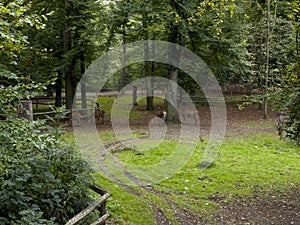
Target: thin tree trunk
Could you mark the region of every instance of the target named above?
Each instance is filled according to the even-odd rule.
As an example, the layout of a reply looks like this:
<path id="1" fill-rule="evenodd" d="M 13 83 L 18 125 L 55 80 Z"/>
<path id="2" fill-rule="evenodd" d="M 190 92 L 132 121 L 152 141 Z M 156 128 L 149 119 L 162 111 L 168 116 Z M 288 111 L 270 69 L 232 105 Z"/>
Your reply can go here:
<path id="1" fill-rule="evenodd" d="M 148 38 L 149 40 L 148 29 L 148 17 L 147 12 L 144 12 L 143 15 L 143 22 L 144 36 L 144 40 L 146 41 L 144 45 L 144 75 L 146 78 L 146 99 L 147 101 L 146 110 L 154 110 L 154 109 L 153 98 L 154 100 L 153 93 L 152 81 L 151 76 L 152 76 L 151 65 L 149 61 L 148 63 L 149 51 L 149 45 Z"/>
<path id="2" fill-rule="evenodd" d="M 73 105 L 74 92 L 73 85 L 73 72 L 72 70 L 73 66 L 73 62 L 72 62 L 66 67 L 65 76 L 65 91 L 66 105 L 66 109 L 71 109 Z"/>
<path id="3" fill-rule="evenodd" d="M 127 48 L 126 50 L 127 38 L 126 26 L 127 22 L 127 12 L 124 11 L 124 17 L 125 17 L 123 21 L 122 28 L 122 39 L 123 51 L 122 62 L 122 66 L 121 75 L 119 83 L 119 88 L 118 86 L 119 91 L 125 86 L 126 70 L 126 56 Z M 127 0 L 125 4 L 128 4 L 129 2 L 129 0 Z"/>
<path id="4" fill-rule="evenodd" d="M 174 123 L 178 123 L 179 121 L 177 109 L 178 83 L 178 74 L 179 72 L 177 67 L 173 66 L 169 66 L 169 78 L 171 82 L 169 82 L 166 99 L 167 100 L 166 104 L 167 116 L 166 121 Z M 179 53 L 177 47 L 173 45 L 170 45 L 169 54 L 169 56 L 173 65 L 175 65 L 179 63 L 179 59 L 180 59 Z M 178 41 L 179 32 L 178 31 L 178 27 L 175 25 L 173 25 L 169 38 L 170 43 L 176 43 L 176 41 Z"/>
<path id="5" fill-rule="evenodd" d="M 62 105 L 62 80 L 63 74 L 61 70 L 59 69 L 57 72 L 57 76 L 55 90 L 56 91 L 55 98 L 55 107 L 61 107 Z"/>
<path id="6" fill-rule="evenodd" d="M 73 99 L 74 95 L 73 80 L 73 70 L 75 62 L 74 61 L 73 56 L 72 59 L 69 59 L 65 67 L 65 91 L 66 105 L 66 109 L 71 109 L 72 107 Z M 72 45 L 71 45 L 72 40 L 70 26 L 67 20 L 66 19 L 64 26 L 63 40 L 63 44 L 64 54 L 66 55 L 71 51 Z M 68 2 L 69 1 L 65 0 L 65 10 L 68 11 L 69 5 L 68 7 Z"/>
<path id="7" fill-rule="evenodd" d="M 79 85 L 81 85 L 81 95 L 82 109 L 86 109 L 87 108 L 86 91 L 86 86 L 84 82 L 83 82 Z M 80 56 L 80 65 L 81 75 L 83 76 L 85 72 L 85 58 L 83 53 L 81 53 Z"/>
<path id="8" fill-rule="evenodd" d="M 133 86 L 132 99 L 132 105 L 136 106 L 137 104 L 138 106 L 137 101 L 137 86 Z"/>
<path id="9" fill-rule="evenodd" d="M 119 90 L 121 90 L 125 85 L 126 69 L 126 51 L 127 53 L 126 45 L 127 41 L 126 32 L 126 26 L 124 21 L 123 28 L 122 40 L 123 48 L 122 63 L 121 78 L 120 76 L 119 86 Z"/>
<path id="10" fill-rule="evenodd" d="M 170 80 L 174 82 L 169 82 L 166 99 L 168 101 L 166 102 L 167 120 L 168 122 L 177 123 L 179 122 L 178 114 L 177 109 L 177 102 L 178 90 L 177 86 L 178 78 L 178 69 L 173 67 L 170 70 Z"/>
<path id="11" fill-rule="evenodd" d="M 268 0 L 267 3 L 267 30 L 266 47 L 266 71 L 264 89 L 264 94 L 263 92 L 264 100 L 264 118 L 267 119 L 268 117 L 268 104 L 267 99 L 268 89 L 269 71 L 269 59 L 270 55 L 269 51 L 270 45 L 270 0 Z"/>
<path id="12" fill-rule="evenodd" d="M 175 45 L 171 45 L 170 48 L 169 56 L 173 66 L 170 67 L 169 72 L 169 79 L 174 82 L 170 82 L 168 86 L 167 97 L 167 106 L 166 104 L 167 112 L 167 121 L 169 122 L 178 123 L 179 121 L 177 109 L 178 87 L 178 77 L 179 71 L 177 67 L 175 66 L 179 64 L 180 57 L 180 53 Z M 176 43 L 182 45 L 183 43 L 183 38 L 179 30 L 178 24 L 174 23 L 170 24 L 171 29 L 169 37 L 169 42 L 174 43 Z M 183 9 L 182 10 L 183 5 L 182 1 L 171 0 L 170 4 L 173 10 L 177 12 L 184 20 L 185 18 L 184 14 Z M 174 16 L 176 15 L 174 12 Z M 174 20 L 175 21 L 175 17 Z"/>

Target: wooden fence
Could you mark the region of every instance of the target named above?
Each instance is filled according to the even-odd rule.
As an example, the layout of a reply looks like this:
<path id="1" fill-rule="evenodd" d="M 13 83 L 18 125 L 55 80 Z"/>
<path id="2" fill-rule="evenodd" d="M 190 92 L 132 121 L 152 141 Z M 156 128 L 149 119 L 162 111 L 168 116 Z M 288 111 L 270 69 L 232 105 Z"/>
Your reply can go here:
<path id="1" fill-rule="evenodd" d="M 109 213 L 106 212 L 106 201 L 110 196 L 111 195 L 104 190 L 100 188 L 95 186 L 91 186 L 90 188 L 101 196 L 100 198 L 99 198 L 90 205 L 85 209 L 80 212 L 66 223 L 65 225 L 73 225 L 77 223 L 88 216 L 91 213 L 95 210 L 96 210 L 97 208 L 100 213 L 100 218 L 99 218 L 90 225 L 104 225 L 109 217 Z"/>

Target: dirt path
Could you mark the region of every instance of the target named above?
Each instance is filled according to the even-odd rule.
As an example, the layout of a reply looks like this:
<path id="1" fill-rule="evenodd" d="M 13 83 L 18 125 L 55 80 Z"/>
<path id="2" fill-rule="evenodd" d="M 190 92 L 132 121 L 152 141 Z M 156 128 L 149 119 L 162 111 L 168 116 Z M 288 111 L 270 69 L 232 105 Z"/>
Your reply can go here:
<path id="1" fill-rule="evenodd" d="M 293 189 L 288 192 L 266 193 L 257 190 L 252 197 L 246 198 L 233 198 L 229 203 L 220 198 L 206 199 L 218 203 L 218 208 L 216 212 L 208 218 L 206 217 L 202 218 L 201 216 L 179 206 L 165 195 L 159 192 L 152 187 L 144 187 L 143 189 L 156 195 L 165 201 L 173 212 L 173 216 L 180 225 L 197 225 L 220 224 L 225 225 L 238 224 L 277 225 L 285 225 L 292 224 L 296 225 L 300 224 L 300 193 L 298 189 Z M 150 202 L 149 205 L 153 208 L 155 220 L 157 225 L 171 225 L 173 224 L 158 206 Z M 143 197 L 140 193 L 127 187 L 125 189 L 130 193 L 138 196 Z"/>
<path id="2" fill-rule="evenodd" d="M 275 225 L 300 224 L 300 195 L 299 190 L 294 189 L 286 193 L 284 192 L 266 195 L 265 193 L 258 193 L 250 198 L 244 199 L 236 198 L 233 202 L 229 203 L 223 202 L 219 203 L 219 210 L 216 212 L 215 217 L 212 221 L 218 224 L 254 224 L 269 225 L 273 224 Z"/>

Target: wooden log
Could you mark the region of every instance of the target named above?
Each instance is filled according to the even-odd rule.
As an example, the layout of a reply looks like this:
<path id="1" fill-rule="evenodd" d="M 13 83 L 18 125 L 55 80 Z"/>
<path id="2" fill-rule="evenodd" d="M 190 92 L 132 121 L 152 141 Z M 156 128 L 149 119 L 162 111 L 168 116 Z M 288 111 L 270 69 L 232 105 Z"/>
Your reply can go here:
<path id="1" fill-rule="evenodd" d="M 75 224 L 87 216 L 96 208 L 101 204 L 107 200 L 110 196 L 110 195 L 111 194 L 107 193 L 105 194 L 95 201 L 89 206 L 85 209 L 83 210 L 74 217 L 68 221 L 65 225 L 73 225 Z"/>
<path id="2" fill-rule="evenodd" d="M 37 116 L 48 115 L 55 114 L 58 112 L 54 111 L 49 111 L 47 112 L 39 112 L 33 113 L 33 116 Z"/>
<path id="3" fill-rule="evenodd" d="M 97 220 L 90 225 L 99 225 L 104 224 L 109 217 L 109 214 L 107 213 L 101 217 Z"/>

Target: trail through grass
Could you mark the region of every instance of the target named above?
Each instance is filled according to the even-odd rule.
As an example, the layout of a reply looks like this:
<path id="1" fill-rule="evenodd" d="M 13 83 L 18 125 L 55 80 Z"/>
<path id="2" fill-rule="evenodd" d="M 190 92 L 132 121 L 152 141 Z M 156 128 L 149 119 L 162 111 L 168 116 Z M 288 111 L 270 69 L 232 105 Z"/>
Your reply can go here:
<path id="1" fill-rule="evenodd" d="M 109 204 L 112 215 L 119 215 L 113 218 L 113 224 L 155 224 L 153 210 L 151 206 L 153 204 L 158 206 L 168 215 L 170 220 L 174 220 L 167 201 L 169 199 L 180 207 L 193 212 L 201 217 L 205 217 L 213 214 L 217 208 L 217 203 L 214 199 L 220 199 L 223 201 L 230 201 L 234 196 L 249 197 L 257 189 L 267 192 L 282 190 L 299 187 L 300 183 L 299 175 L 300 173 L 300 148 L 284 141 L 278 140 L 277 136 L 270 134 L 264 135 L 257 135 L 250 137 L 225 140 L 214 165 L 210 168 L 202 171 L 199 167 L 199 163 L 205 146 L 205 142 L 201 142 L 198 146 L 193 156 L 186 166 L 179 171 L 172 177 L 162 182 L 151 187 L 156 191 L 148 192 L 141 188 L 136 187 L 135 190 L 139 194 L 128 192 L 131 188 L 120 186 L 108 181 L 100 176 L 97 176 L 98 184 L 106 189 L 114 195 Z M 133 151 L 121 151 L 118 155 L 119 159 L 125 163 L 138 165 L 142 162 L 154 163 L 163 157 L 167 157 L 173 149 L 169 146 L 176 145 L 176 141 L 170 143 L 164 142 L 160 147 L 141 155 L 137 154 Z M 119 204 L 123 207 L 112 207 Z"/>
<path id="2" fill-rule="evenodd" d="M 253 110 L 249 117 L 233 117 L 239 113 L 233 110 L 230 130 L 236 135 L 230 135 L 224 142 L 213 165 L 204 171 L 198 167 L 208 140 L 199 141 L 194 153 L 186 165 L 173 176 L 166 179 L 162 182 L 141 187 L 135 187 L 118 184 L 102 176 L 100 172 L 95 172 L 96 183 L 107 190 L 112 195 L 107 204 L 108 210 L 111 214 L 110 224 L 148 225 L 156 224 L 158 208 L 171 224 L 184 224 L 184 220 L 190 217 L 201 218 L 201 224 L 217 224 L 211 220 L 221 204 L 233 202 L 238 197 L 245 199 L 250 198 L 258 191 L 267 195 L 278 191 L 287 192 L 294 189 L 300 192 L 300 147 L 279 139 L 277 135 L 269 132 L 274 126 L 274 120 L 258 120 L 256 116 L 257 111 Z M 176 139 L 166 139 L 159 143 L 155 140 L 147 140 L 143 139 L 150 133 L 143 127 L 134 127 L 133 132 L 135 138 L 140 138 L 140 141 L 134 143 L 133 147 L 122 147 L 116 150 L 112 147 L 110 150 L 117 159 L 127 165 L 134 166 L 143 166 L 155 164 L 171 156 L 178 143 Z M 105 146 L 119 141 L 116 136 L 110 129 L 99 132 L 99 138 Z M 138 105 L 130 113 L 130 119 L 137 120 L 144 120 L 145 99 L 141 99 Z M 114 98 L 102 97 L 98 100 L 109 115 Z M 91 152 L 83 153 L 91 157 L 100 150 L 96 146 Z M 180 220 L 178 214 L 190 212 Z M 89 135 L 83 137 L 86 142 L 90 144 Z M 158 175 L 163 173 L 162 168 L 158 168 L 156 172 Z M 65 137 L 71 141 L 70 133 Z M 123 139 L 130 139 L 133 137 L 129 135 Z M 119 176 L 126 176 L 120 171 Z M 191 222 L 188 224 L 199 224 Z"/>

